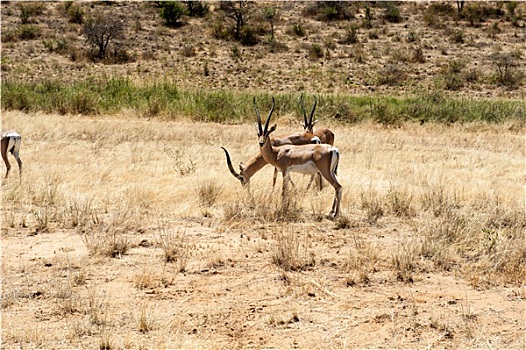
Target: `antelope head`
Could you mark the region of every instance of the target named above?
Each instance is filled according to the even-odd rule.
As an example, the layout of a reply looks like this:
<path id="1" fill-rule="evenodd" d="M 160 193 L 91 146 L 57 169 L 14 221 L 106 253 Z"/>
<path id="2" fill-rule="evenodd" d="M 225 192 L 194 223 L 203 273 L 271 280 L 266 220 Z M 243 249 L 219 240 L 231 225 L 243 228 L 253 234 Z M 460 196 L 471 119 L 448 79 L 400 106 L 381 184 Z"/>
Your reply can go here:
<path id="1" fill-rule="evenodd" d="M 232 175 L 238 179 L 241 183 L 244 186 L 248 186 L 250 182 L 250 176 L 247 175 L 245 171 L 245 165 L 241 162 L 239 166 L 240 172 L 238 173 L 234 170 L 229 153 L 228 152 L 225 147 L 221 147 L 224 151 L 226 156 L 227 164 L 228 167 Z"/>
<path id="2" fill-rule="evenodd" d="M 257 123 L 256 127 L 258 134 L 259 143 L 260 147 L 264 146 L 266 142 L 270 142 L 269 136 L 272 132 L 276 130 L 277 126 L 275 123 L 269 130 L 269 124 L 275 105 L 274 97 L 272 97 L 272 107 L 270 111 L 264 127 L 262 125 L 260 114 L 256 104 L 255 96 L 254 98 L 254 106 L 256 113 L 257 119 Z"/>
<path id="3" fill-rule="evenodd" d="M 313 107 L 311 111 L 309 120 L 307 120 L 307 116 L 305 106 L 304 104 L 303 93 L 300 98 L 301 106 L 304 119 L 304 123 L 302 124 L 306 133 L 313 133 L 314 124 L 318 121 L 312 119 L 314 115 L 314 114 L 317 103 L 317 99 L 315 95 L 314 97 L 315 101 Z"/>

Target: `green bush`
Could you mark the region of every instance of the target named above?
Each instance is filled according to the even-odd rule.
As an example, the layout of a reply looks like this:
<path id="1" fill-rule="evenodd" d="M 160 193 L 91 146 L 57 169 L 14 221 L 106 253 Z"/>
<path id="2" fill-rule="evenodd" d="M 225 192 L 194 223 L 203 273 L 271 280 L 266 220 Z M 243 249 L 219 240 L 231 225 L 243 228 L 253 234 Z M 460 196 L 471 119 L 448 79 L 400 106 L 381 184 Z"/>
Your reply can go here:
<path id="1" fill-rule="evenodd" d="M 319 59 L 323 57 L 324 56 L 323 49 L 320 44 L 314 43 L 309 47 L 308 54 L 311 59 Z"/>
<path id="2" fill-rule="evenodd" d="M 84 15 L 85 13 L 83 9 L 78 5 L 73 4 L 69 7 L 67 11 L 68 21 L 71 23 L 79 24 L 83 24 L 84 22 Z"/>
<path id="3" fill-rule="evenodd" d="M 398 23 L 402 21 L 400 10 L 396 5 L 390 2 L 387 2 L 386 8 L 385 8 L 383 16 L 386 21 L 393 23 Z"/>
<path id="4" fill-rule="evenodd" d="M 18 36 L 20 40 L 32 40 L 38 38 L 41 34 L 41 30 L 38 26 L 27 24 L 23 24 L 25 25 L 20 25 L 18 29 Z"/>
<path id="5" fill-rule="evenodd" d="M 259 41 L 254 28 L 250 26 L 244 26 L 241 30 L 239 40 L 241 44 L 247 46 L 251 46 L 256 45 Z"/>
<path id="6" fill-rule="evenodd" d="M 302 24 L 300 23 L 294 23 L 292 26 L 292 33 L 297 36 L 300 37 L 304 37 L 306 34 L 306 32 Z"/>
<path id="7" fill-rule="evenodd" d="M 306 15 L 310 16 L 322 21 L 349 20 L 353 18 L 353 14 L 350 9 L 349 2 L 345 1 L 317 1 L 311 3 L 306 7 L 304 11 Z"/>
<path id="8" fill-rule="evenodd" d="M 23 3 L 18 3 L 17 6 L 19 8 L 20 12 L 20 19 L 22 24 L 28 24 L 30 21 L 30 17 L 31 17 L 42 14 L 44 8 L 43 3 L 37 2 L 25 2 Z"/>
<path id="9" fill-rule="evenodd" d="M 176 1 L 162 1 L 161 4 L 161 8 L 160 13 L 161 17 L 165 20 L 166 25 L 171 26 L 178 26 L 182 24 L 179 21 L 183 15 L 188 15 L 188 10 L 180 2 Z"/>

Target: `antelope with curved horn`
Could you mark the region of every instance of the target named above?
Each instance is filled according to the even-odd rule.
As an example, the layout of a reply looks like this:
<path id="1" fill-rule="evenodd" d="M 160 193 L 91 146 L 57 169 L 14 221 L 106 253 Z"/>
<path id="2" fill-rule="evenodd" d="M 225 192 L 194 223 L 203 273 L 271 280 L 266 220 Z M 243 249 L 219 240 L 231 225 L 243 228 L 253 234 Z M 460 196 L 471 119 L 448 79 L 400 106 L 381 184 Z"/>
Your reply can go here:
<path id="1" fill-rule="evenodd" d="M 309 121 L 307 118 L 302 94 L 300 99 L 304 120 L 303 126 L 305 131 L 304 133 L 295 133 L 291 135 L 283 135 L 271 138 L 272 145 L 278 147 L 286 144 L 293 145 L 301 145 L 315 143 L 322 143 L 334 145 L 334 133 L 328 129 L 324 128 L 318 128 L 313 133 L 313 127 L 316 122 L 313 118 L 317 102 L 316 96 L 314 105 L 311 112 Z M 249 185 L 251 177 L 266 165 L 268 164 L 263 158 L 260 153 L 245 164 L 241 161 L 239 165 L 240 172 L 238 174 L 232 165 L 229 153 L 224 147 L 221 147 L 224 151 L 226 155 L 227 165 L 232 175 L 241 181 L 242 186 Z M 319 189 L 321 190 L 323 186 L 321 174 L 312 176 L 307 188 L 310 188 L 315 176 L 318 176 Z M 273 178 L 273 187 L 275 187 L 278 171 L 275 167 Z"/>
<path id="2" fill-rule="evenodd" d="M 273 146 L 269 135 L 276 130 L 277 126 L 273 125 L 269 130 L 269 124 L 275 105 L 273 97 L 272 102 L 272 107 L 263 128 L 261 118 L 254 97 L 254 103 L 257 119 L 258 140 L 260 147 L 260 153 L 266 161 L 282 172 L 283 178 L 283 184 L 282 197 L 285 202 L 288 196 L 288 184 L 291 172 L 296 172 L 313 175 L 319 173 L 332 185 L 335 190 L 335 195 L 329 215 L 335 217 L 339 214 L 342 191 L 342 187 L 336 178 L 336 174 L 339 161 L 339 151 L 336 147 L 326 144 L 290 145 L 284 145 L 280 147 Z"/>
<path id="3" fill-rule="evenodd" d="M 242 185 L 249 185 L 251 177 L 268 163 L 260 153 L 249 161 L 246 166 L 242 161 L 239 166 L 240 171 L 238 174 L 232 165 L 229 153 L 224 147 L 221 147 L 225 153 L 228 167 L 232 175 L 238 179 L 239 179 Z M 321 143 L 319 137 L 311 133 L 305 132 L 301 133 L 295 133 L 288 135 L 281 135 L 270 139 L 272 144 L 272 145 L 276 147 L 284 145 L 294 145 L 317 144 Z M 273 187 L 275 186 L 277 175 L 277 169 L 274 170 Z"/>
<path id="4" fill-rule="evenodd" d="M 318 137 L 322 144 L 327 144 L 334 145 L 334 133 L 328 129 L 324 128 L 319 128 L 314 131 L 314 125 L 318 120 L 313 120 L 314 114 L 317 104 L 317 99 L 315 95 L 314 98 L 315 102 L 311 111 L 309 120 L 307 120 L 307 116 L 304 103 L 303 94 L 300 97 L 301 106 L 304 119 L 304 123 L 302 125 L 306 133 L 311 133 Z"/>
<path id="5" fill-rule="evenodd" d="M 8 177 L 11 167 L 7 156 L 8 152 L 12 154 L 15 158 L 17 162 L 20 176 L 22 175 L 22 162 L 19 156 L 19 152 L 21 143 L 21 136 L 16 132 L 12 130 L 1 130 L 1 155 L 5 163 L 7 169 L 5 177 L 6 178 Z"/>

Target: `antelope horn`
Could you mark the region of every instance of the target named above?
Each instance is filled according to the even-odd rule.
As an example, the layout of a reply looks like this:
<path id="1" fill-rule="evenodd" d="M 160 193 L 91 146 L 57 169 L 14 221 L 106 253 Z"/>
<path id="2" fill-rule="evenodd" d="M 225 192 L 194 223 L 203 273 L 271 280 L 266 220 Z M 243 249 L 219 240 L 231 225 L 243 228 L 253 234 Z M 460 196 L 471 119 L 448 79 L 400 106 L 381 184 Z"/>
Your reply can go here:
<path id="1" fill-rule="evenodd" d="M 241 175 L 235 172 L 234 168 L 233 168 L 229 154 L 227 150 L 223 147 L 221 147 L 224 151 L 226 155 L 227 164 L 230 171 L 232 175 L 238 179 L 238 180 L 243 181 L 243 179 Z"/>
<path id="2" fill-rule="evenodd" d="M 265 134 L 267 133 L 270 120 L 274 109 L 275 105 L 274 97 L 272 97 L 272 107 L 270 111 L 267 119 L 265 124 L 264 133 Z"/>
<path id="3" fill-rule="evenodd" d="M 262 125 L 261 120 L 260 114 L 256 104 L 256 99 L 255 96 L 253 100 L 255 111 L 256 111 L 259 135 L 263 135 Z"/>
<path id="4" fill-rule="evenodd" d="M 317 103 L 317 99 L 315 95 L 314 98 L 315 101 L 311 112 L 309 125 L 311 126 L 309 127 L 313 127 L 313 118 L 315 110 Z"/>
<path id="5" fill-rule="evenodd" d="M 307 118 L 306 112 L 304 104 L 303 93 L 302 93 L 300 97 L 301 107 L 304 118 L 304 127 L 308 127 Z"/>

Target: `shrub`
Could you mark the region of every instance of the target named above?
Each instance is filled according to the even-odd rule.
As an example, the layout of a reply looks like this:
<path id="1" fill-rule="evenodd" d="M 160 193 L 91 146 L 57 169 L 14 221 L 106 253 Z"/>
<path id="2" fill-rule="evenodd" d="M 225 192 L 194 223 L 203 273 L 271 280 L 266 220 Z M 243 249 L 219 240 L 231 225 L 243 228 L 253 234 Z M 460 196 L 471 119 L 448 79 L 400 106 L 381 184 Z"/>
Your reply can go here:
<path id="1" fill-rule="evenodd" d="M 55 52 L 61 54 L 63 54 L 67 52 L 68 48 L 68 42 L 66 38 L 60 38 L 58 39 L 54 38 L 48 39 L 50 40 L 43 39 L 42 42 L 45 48 L 46 47 L 49 51 L 50 52 Z"/>
<path id="2" fill-rule="evenodd" d="M 210 9 L 208 4 L 201 1 L 184 1 L 185 6 L 186 4 L 187 10 L 187 15 L 193 17 L 203 17 L 208 13 Z"/>
<path id="3" fill-rule="evenodd" d="M 358 29 L 356 25 L 351 25 L 346 31 L 344 38 L 340 40 L 340 44 L 354 44 L 358 42 Z"/>
<path id="4" fill-rule="evenodd" d="M 179 26 L 182 24 L 178 21 L 182 16 L 188 14 L 188 10 L 181 3 L 177 1 L 163 1 L 161 4 L 161 8 L 160 13 L 161 17 L 165 20 L 166 25 L 171 26 Z"/>
<path id="5" fill-rule="evenodd" d="M 5 30 L 3 29 L 1 32 L 1 39 L 2 43 L 13 42 L 19 41 L 18 30 L 15 29 Z"/>
<path id="6" fill-rule="evenodd" d="M 292 232 L 288 234 L 279 234 L 276 240 L 276 242 L 272 250 L 272 263 L 286 271 L 301 271 L 313 267 L 315 264 L 315 260 L 313 255 L 308 253 L 308 241 L 301 242 L 299 236 Z"/>
<path id="7" fill-rule="evenodd" d="M 425 61 L 425 59 L 422 47 L 419 46 L 415 48 L 412 59 L 413 62 L 424 63 Z"/>
<path id="8" fill-rule="evenodd" d="M 292 26 L 292 30 L 291 30 L 293 34 L 299 37 L 303 37 L 307 34 L 306 33 L 305 29 L 301 23 L 294 23 Z"/>
<path id="9" fill-rule="evenodd" d="M 347 20 L 353 18 L 353 15 L 349 8 L 349 2 L 343 1 L 317 1 L 319 2 L 314 2 L 310 5 L 306 7 L 305 12 L 308 16 L 314 17 L 319 20 L 324 21 Z"/>
<path id="10" fill-rule="evenodd" d="M 38 38 L 41 34 L 41 29 L 38 27 L 34 25 L 24 24 L 25 25 L 20 25 L 18 29 L 18 38 L 21 40 L 32 40 Z"/>
<path id="11" fill-rule="evenodd" d="M 393 23 L 398 23 L 402 21 L 402 18 L 400 13 L 400 9 L 394 4 L 390 2 L 387 2 L 386 8 L 385 8 L 383 16 L 386 21 Z"/>
<path id="12" fill-rule="evenodd" d="M 181 51 L 182 56 L 187 57 L 192 57 L 196 56 L 196 51 L 194 46 L 190 44 L 183 44 Z"/>
<path id="13" fill-rule="evenodd" d="M 494 8 L 491 4 L 489 5 L 486 3 L 471 3 L 465 7 L 461 13 L 461 17 L 469 21 L 470 26 L 477 26 L 481 23 L 492 17 L 497 18 L 504 15 L 504 11 L 499 8 Z"/>
<path id="14" fill-rule="evenodd" d="M 210 181 L 203 184 L 198 185 L 197 191 L 198 203 L 201 208 L 208 208 L 213 206 L 221 194 L 223 190 L 221 186 L 214 181 Z"/>
<path id="15" fill-rule="evenodd" d="M 460 44 L 464 43 L 464 33 L 462 30 L 456 29 L 458 30 L 454 30 L 450 35 L 450 38 L 451 42 L 455 43 Z"/>
<path id="16" fill-rule="evenodd" d="M 68 21 L 71 23 L 82 24 L 84 23 L 84 16 L 85 12 L 84 11 L 80 6 L 76 5 L 71 5 L 67 10 Z"/>
<path id="17" fill-rule="evenodd" d="M 236 45 L 234 45 L 231 49 L 230 55 L 233 60 L 237 62 L 240 61 L 242 61 L 242 53 L 238 46 Z"/>
<path id="18" fill-rule="evenodd" d="M 228 30 L 225 27 L 223 22 L 218 20 L 219 21 L 214 22 L 212 26 L 212 36 L 217 39 L 223 39 L 223 40 L 228 38 L 229 34 Z"/>
<path id="19" fill-rule="evenodd" d="M 254 28 L 250 26 L 244 26 L 241 30 L 239 38 L 239 40 L 242 45 L 248 46 L 252 46 L 257 44 L 258 43 L 258 39 L 256 35 L 256 32 Z"/>
<path id="20" fill-rule="evenodd" d="M 452 60 L 448 62 L 446 67 L 442 69 L 441 75 L 444 82 L 444 88 L 448 90 L 456 91 L 463 87 L 463 78 L 461 73 L 466 64 L 458 60 Z"/>
<path id="21" fill-rule="evenodd" d="M 395 86 L 400 84 L 405 78 L 405 72 L 396 64 L 388 64 L 385 68 L 381 69 L 378 75 L 377 85 L 382 85 Z"/>
<path id="22" fill-rule="evenodd" d="M 308 54 L 310 58 L 314 59 L 318 59 L 323 57 L 324 55 L 323 50 L 320 44 L 314 43 L 309 47 Z"/>
<path id="23" fill-rule="evenodd" d="M 19 8 L 20 12 L 20 19 L 22 24 L 28 24 L 30 21 L 30 17 L 37 15 L 39 15 L 43 13 L 43 3 L 37 2 L 25 2 L 23 3 L 18 3 L 17 6 Z"/>
<path id="24" fill-rule="evenodd" d="M 373 17 L 370 6 L 366 4 L 365 7 L 365 15 L 362 21 L 363 25 L 364 28 L 368 28 L 368 29 L 372 28 L 372 23 Z"/>
<path id="25" fill-rule="evenodd" d="M 506 86 L 510 88 L 517 88 L 521 83 L 524 78 L 524 72 L 517 68 L 519 66 L 517 62 L 518 58 L 520 58 L 519 54 L 513 53 L 495 53 L 490 56 L 490 59 L 497 69 L 496 74 L 496 79 L 497 83 Z"/>

